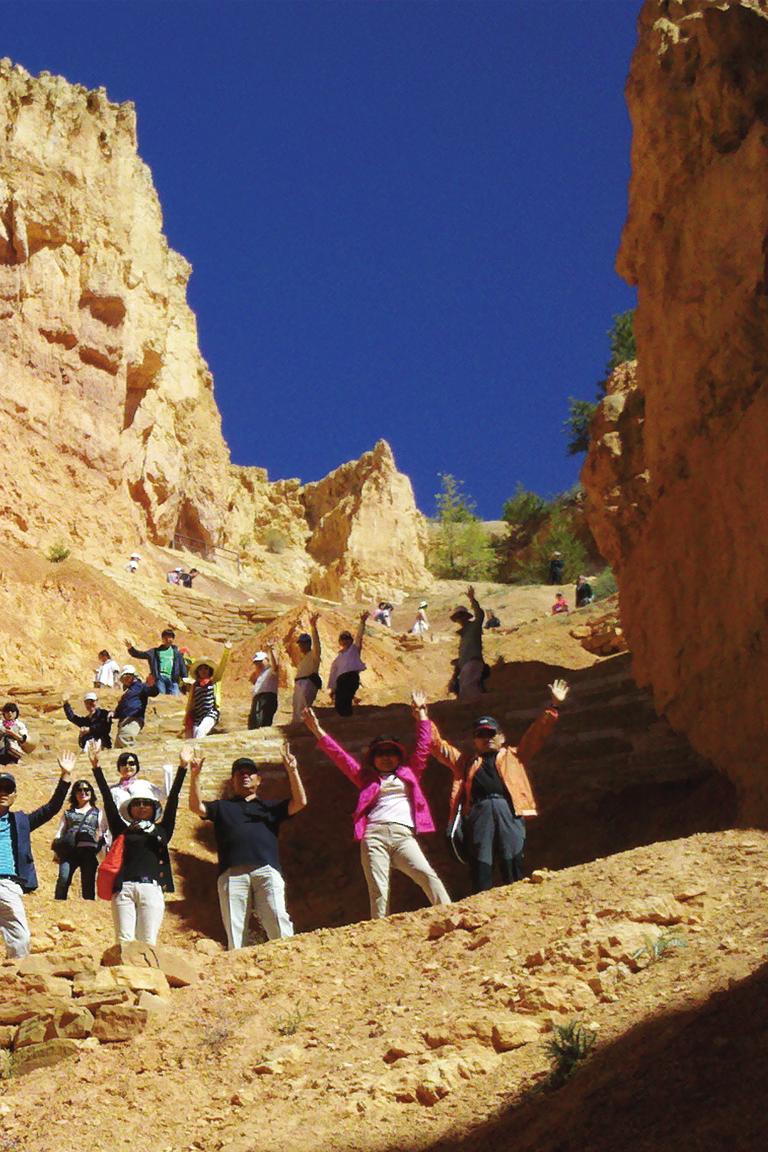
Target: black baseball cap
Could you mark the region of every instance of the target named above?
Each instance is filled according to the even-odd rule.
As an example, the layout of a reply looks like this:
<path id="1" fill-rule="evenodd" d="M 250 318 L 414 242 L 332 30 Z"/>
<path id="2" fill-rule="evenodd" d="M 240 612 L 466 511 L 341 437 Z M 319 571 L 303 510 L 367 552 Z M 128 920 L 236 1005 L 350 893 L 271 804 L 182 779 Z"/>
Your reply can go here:
<path id="1" fill-rule="evenodd" d="M 241 772 L 255 773 L 260 774 L 260 769 L 256 762 L 252 759 L 247 757 L 240 757 L 233 762 L 231 770 L 231 776 Z"/>
<path id="2" fill-rule="evenodd" d="M 0 792 L 4 793 L 8 793 L 16 791 L 16 779 L 11 773 L 0 773 Z"/>
<path id="3" fill-rule="evenodd" d="M 496 733 L 500 732 L 500 725 L 493 717 L 487 716 L 482 716 L 475 721 L 473 725 L 473 731 L 477 733 L 484 730 Z"/>

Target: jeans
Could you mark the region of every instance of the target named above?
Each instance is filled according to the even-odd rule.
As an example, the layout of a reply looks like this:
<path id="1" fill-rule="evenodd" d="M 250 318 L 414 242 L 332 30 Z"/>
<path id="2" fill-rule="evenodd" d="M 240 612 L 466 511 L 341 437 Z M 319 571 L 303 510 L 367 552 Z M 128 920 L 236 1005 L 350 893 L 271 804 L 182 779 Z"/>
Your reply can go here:
<path id="1" fill-rule="evenodd" d="M 86 900 L 95 900 L 95 882 L 98 863 L 98 853 L 91 849 L 75 848 L 68 852 L 66 856 L 60 859 L 58 877 L 55 889 L 55 900 L 66 900 L 70 886 L 76 870 L 80 868 L 82 897 Z"/>
<path id="2" fill-rule="evenodd" d="M 281 872 L 268 865 L 259 867 L 237 866 L 225 871 L 218 879 L 218 891 L 222 920 L 228 937 L 228 948 L 232 950 L 244 947 L 251 912 L 255 909 L 269 940 L 293 936 L 294 928 L 285 906 L 285 886 Z"/>
<path id="3" fill-rule="evenodd" d="M 278 706 L 278 698 L 275 692 L 261 692 L 253 696 L 248 722 L 248 729 L 254 729 L 271 726 Z"/>
<path id="4" fill-rule="evenodd" d="M 442 882 L 424 854 L 412 829 L 408 826 L 394 823 L 370 823 L 361 842 L 361 861 L 368 888 L 372 920 L 388 915 L 390 876 L 393 867 L 412 879 L 423 891 L 432 905 L 450 903 L 450 898 Z"/>
<path id="5" fill-rule="evenodd" d="M 174 682 L 170 676 L 159 674 L 156 679 L 156 684 L 159 690 L 159 694 L 176 695 L 181 695 L 181 689 L 178 683 Z"/>

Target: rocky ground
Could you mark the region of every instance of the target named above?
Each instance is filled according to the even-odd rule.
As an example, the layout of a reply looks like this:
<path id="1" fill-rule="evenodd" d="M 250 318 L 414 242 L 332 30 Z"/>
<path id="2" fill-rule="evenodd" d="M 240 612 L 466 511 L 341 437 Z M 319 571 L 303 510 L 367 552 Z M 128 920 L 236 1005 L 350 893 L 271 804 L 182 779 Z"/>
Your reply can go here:
<path id="1" fill-rule="evenodd" d="M 735 800 L 730 786 L 674 734 L 631 680 L 628 654 L 599 659 L 572 636 L 600 607 L 567 620 L 546 618 L 552 590 L 481 588 L 510 630 L 490 638 L 488 650 L 494 670 L 484 705 L 516 740 L 541 706 L 551 677 L 564 674 L 574 686 L 558 730 L 533 772 L 542 814 L 529 828 L 529 881 L 470 898 L 466 871 L 450 858 L 439 833 L 426 847 L 457 902 L 446 908 L 424 909 L 421 894 L 403 881 L 393 884 L 393 917 L 371 924 L 351 826 L 354 792 L 302 734 L 288 729 L 284 707 L 274 728 L 255 734 L 244 729 L 249 651 L 267 635 L 291 636 L 301 603 L 235 648 L 221 733 L 206 741 L 205 789 L 215 796 L 234 756 L 246 749 L 264 763 L 268 794 L 281 795 L 286 783 L 276 764 L 279 742 L 288 731 L 307 783 L 309 808 L 286 826 L 283 847 L 291 911 L 299 933 L 294 939 L 225 954 L 214 896 L 215 870 L 208 831 L 183 806 L 173 844 L 178 891 L 169 901 L 159 951 L 114 953 L 108 905 L 52 901 L 55 864 L 48 848 L 53 825 L 34 833 L 41 889 L 27 900 L 35 945 L 28 961 L 0 966 L 0 1149 L 11 1151 L 144 1148 L 159 1152 L 330 1149 L 505 1149 L 722 1148 L 758 1148 L 765 1134 L 759 1090 L 765 1063 L 762 965 L 768 934 L 764 905 L 768 835 L 734 830 Z M 409 739 L 413 724 L 402 700 L 411 683 L 427 688 L 436 720 L 451 739 L 461 742 L 474 710 L 445 699 L 445 673 L 455 642 L 445 616 L 461 589 L 439 585 L 430 602 L 436 635 L 418 647 L 374 627 L 365 643 L 370 669 L 357 715 L 347 722 L 325 712 L 326 725 L 355 751 L 380 730 Z M 39 745 L 20 771 L 20 804 L 28 809 L 45 798 L 55 781 L 54 751 L 72 745 L 74 731 L 57 711 L 62 682 L 14 686 Z M 150 778 L 179 748 L 180 703 L 163 699 L 153 704 L 140 752 Z M 589 1059 L 561 1084 L 547 1048 L 562 1026 L 578 1024 L 595 1041 Z M 446 821 L 448 778 L 434 763 L 425 778 L 439 827 Z M 321 624 L 326 645 L 349 611 L 326 606 Z"/>

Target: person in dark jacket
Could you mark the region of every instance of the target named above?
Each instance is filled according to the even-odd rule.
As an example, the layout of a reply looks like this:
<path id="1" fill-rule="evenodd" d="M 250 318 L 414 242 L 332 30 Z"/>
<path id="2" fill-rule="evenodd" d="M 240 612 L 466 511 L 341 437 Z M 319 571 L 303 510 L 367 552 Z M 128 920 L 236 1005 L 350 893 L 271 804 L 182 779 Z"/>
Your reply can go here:
<path id="1" fill-rule="evenodd" d="M 142 682 L 136 674 L 135 668 L 131 665 L 126 665 L 122 670 L 120 679 L 123 690 L 112 715 L 118 722 L 117 736 L 115 742 L 116 747 L 133 747 L 140 732 L 144 725 L 146 708 L 148 699 L 159 694 L 159 688 L 149 680 Z"/>
<path id="2" fill-rule="evenodd" d="M 101 794 L 108 826 L 114 842 L 117 837 L 124 836 L 122 865 L 115 879 L 111 901 L 116 940 L 120 944 L 136 940 L 155 945 L 163 919 L 165 906 L 163 892 L 174 890 L 168 848 L 174 831 L 179 795 L 188 768 L 195 754 L 192 746 L 181 746 L 178 768 L 164 808 L 156 798 L 150 784 L 140 791 L 135 790 L 122 802 L 119 811 L 99 763 L 99 746 L 93 741 L 88 750 L 95 779 Z"/>
<path id="3" fill-rule="evenodd" d="M 146 660 L 149 664 L 151 676 L 160 694 L 181 695 L 181 683 L 186 674 L 186 665 L 180 650 L 175 644 L 175 632 L 169 628 L 161 632 L 161 644 L 146 651 L 137 650 L 129 640 L 125 641 L 128 652 L 133 658 Z"/>
<path id="4" fill-rule="evenodd" d="M 579 575 L 576 585 L 575 596 L 576 607 L 578 608 L 586 606 L 594 601 L 594 595 L 592 587 L 584 575 Z"/>
<path id="5" fill-rule="evenodd" d="M 63 697 L 62 704 L 67 719 L 81 729 L 78 738 L 78 744 L 82 750 L 90 739 L 98 739 L 103 748 L 111 749 L 112 745 L 111 736 L 112 714 L 105 709 L 98 707 L 98 698 L 96 693 L 90 692 L 83 697 L 86 710 L 86 716 L 75 715 L 67 696 Z"/>
<path id="6" fill-rule="evenodd" d="M 94 788 L 87 779 L 75 780 L 70 792 L 69 805 L 62 816 L 54 842 L 54 849 L 59 860 L 59 871 L 54 895 L 56 900 L 66 900 L 75 871 L 80 870 L 82 898 L 86 900 L 95 900 L 95 885 L 99 850 L 104 844 L 101 828 L 101 810 L 97 807 Z"/>
<path id="7" fill-rule="evenodd" d="M 8 958 L 21 958 L 29 954 L 30 935 L 22 894 L 34 891 L 38 886 L 31 845 L 31 832 L 53 818 L 59 811 L 64 803 L 75 758 L 75 753 L 64 753 L 57 759 L 61 772 L 60 779 L 49 801 L 31 812 L 10 811 L 17 795 L 15 777 L 9 773 L 0 773 L 0 934 L 5 942 Z"/>
<path id="8" fill-rule="evenodd" d="M 563 584 L 565 564 L 560 551 L 554 551 L 551 556 L 548 569 L 548 577 L 550 585 L 559 585 Z"/>

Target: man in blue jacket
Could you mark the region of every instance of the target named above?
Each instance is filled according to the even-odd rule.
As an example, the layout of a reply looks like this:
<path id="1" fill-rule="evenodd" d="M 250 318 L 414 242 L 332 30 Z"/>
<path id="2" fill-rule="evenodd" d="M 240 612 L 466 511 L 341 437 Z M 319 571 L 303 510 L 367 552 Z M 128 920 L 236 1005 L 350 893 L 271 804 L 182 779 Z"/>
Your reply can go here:
<path id="1" fill-rule="evenodd" d="M 31 847 L 31 832 L 53 818 L 59 811 L 64 803 L 76 757 L 74 753 L 63 753 L 58 760 L 61 776 L 50 800 L 30 813 L 10 811 L 16 797 L 16 780 L 10 773 L 0 773 L 0 934 L 5 942 L 8 958 L 22 958 L 29 953 L 30 934 L 22 895 L 39 887 Z"/>
<path id="2" fill-rule="evenodd" d="M 146 651 L 137 650 L 129 640 L 125 641 L 128 652 L 134 658 L 148 661 L 151 674 L 160 694 L 181 695 L 181 681 L 186 677 L 186 665 L 183 657 L 175 643 L 175 632 L 169 628 L 161 632 L 161 644 Z"/>
<path id="3" fill-rule="evenodd" d="M 120 680 L 123 691 L 113 712 L 113 717 L 118 723 L 115 744 L 117 748 L 133 747 L 144 724 L 148 698 L 158 695 L 159 690 L 156 684 L 150 683 L 151 677 L 144 682 L 137 676 L 135 668 L 131 665 L 127 665 L 122 669 Z"/>

